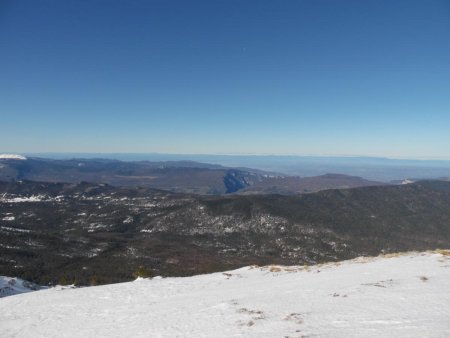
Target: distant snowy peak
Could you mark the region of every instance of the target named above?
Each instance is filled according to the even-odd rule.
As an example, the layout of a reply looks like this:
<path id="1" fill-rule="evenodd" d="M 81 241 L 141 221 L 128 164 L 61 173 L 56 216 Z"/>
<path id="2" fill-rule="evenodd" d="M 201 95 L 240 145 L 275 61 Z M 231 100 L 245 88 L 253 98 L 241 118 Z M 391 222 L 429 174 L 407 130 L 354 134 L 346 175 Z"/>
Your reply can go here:
<path id="1" fill-rule="evenodd" d="M 19 278 L 13 278 L 4 276 L 0 276 L 0 298 L 27 292 L 36 291 L 42 288 L 37 285 Z"/>
<path id="2" fill-rule="evenodd" d="M 0 160 L 4 159 L 9 160 L 27 160 L 27 158 L 21 155 L 13 154 L 0 154 Z"/>

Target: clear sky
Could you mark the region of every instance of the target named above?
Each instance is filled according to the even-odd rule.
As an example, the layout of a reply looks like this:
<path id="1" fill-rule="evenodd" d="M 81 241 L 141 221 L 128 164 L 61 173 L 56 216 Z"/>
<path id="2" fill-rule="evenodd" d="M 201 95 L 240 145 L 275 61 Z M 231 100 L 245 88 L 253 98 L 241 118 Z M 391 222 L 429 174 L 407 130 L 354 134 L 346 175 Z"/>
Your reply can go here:
<path id="1" fill-rule="evenodd" d="M 234 0 L 181 1 L 169 0 L 0 0 L 0 151 L 21 152 L 134 152 L 350 155 L 450 158 L 450 0 L 366 0 L 344 1 L 300 0 L 296 1 Z"/>

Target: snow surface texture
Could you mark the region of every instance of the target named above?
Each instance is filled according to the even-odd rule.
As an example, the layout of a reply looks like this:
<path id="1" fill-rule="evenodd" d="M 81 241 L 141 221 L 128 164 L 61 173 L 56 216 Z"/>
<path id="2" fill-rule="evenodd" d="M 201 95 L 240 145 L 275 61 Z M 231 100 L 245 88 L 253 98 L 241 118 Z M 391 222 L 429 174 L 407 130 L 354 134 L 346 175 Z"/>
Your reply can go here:
<path id="1" fill-rule="evenodd" d="M 448 250 L 441 253 L 413 253 L 372 258 L 361 258 L 350 261 L 307 267 L 248 267 L 228 272 L 182 278 L 167 278 L 139 279 L 134 282 L 94 287 L 61 290 L 52 289 L 0 299 L 0 337 L 7 337 L 346 337 L 450 337 L 450 259 Z"/>
<path id="2" fill-rule="evenodd" d="M 17 160 L 26 160 L 27 158 L 21 155 L 11 154 L 0 154 L 0 159 Z"/>

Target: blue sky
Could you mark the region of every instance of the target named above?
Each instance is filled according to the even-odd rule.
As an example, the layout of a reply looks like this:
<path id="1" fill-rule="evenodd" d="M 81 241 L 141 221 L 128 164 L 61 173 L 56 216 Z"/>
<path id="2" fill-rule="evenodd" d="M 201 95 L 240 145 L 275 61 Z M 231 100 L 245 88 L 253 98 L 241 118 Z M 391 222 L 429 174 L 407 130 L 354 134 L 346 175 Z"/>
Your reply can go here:
<path id="1" fill-rule="evenodd" d="M 355 155 L 424 158 L 450 158 L 450 1 L 382 1 L 317 1 L 211 0 L 207 1 L 141 0 L 64 0 L 0 0 L 0 151 L 23 152 L 133 152 L 344 155 Z"/>

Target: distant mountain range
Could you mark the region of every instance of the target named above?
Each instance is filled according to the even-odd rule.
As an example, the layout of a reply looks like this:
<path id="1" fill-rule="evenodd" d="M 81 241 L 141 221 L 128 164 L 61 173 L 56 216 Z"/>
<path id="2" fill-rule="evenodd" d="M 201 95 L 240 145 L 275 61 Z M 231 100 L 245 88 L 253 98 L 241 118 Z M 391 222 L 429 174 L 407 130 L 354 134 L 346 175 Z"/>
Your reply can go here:
<path id="1" fill-rule="evenodd" d="M 41 284 L 54 283 L 102 284 L 133 279 L 133 273 L 140 265 L 162 276 L 179 276 L 218 271 L 254 264 L 308 264 L 352 258 L 363 255 L 376 255 L 380 253 L 430 249 L 450 247 L 450 182 L 438 181 L 425 181 L 402 185 L 329 190 L 293 196 L 271 195 L 238 195 L 212 196 L 174 193 L 146 188 L 116 187 L 104 184 L 82 183 L 51 183 L 23 181 L 0 182 L 0 275 L 15 276 Z"/>
<path id="2" fill-rule="evenodd" d="M 371 181 L 358 177 L 339 174 L 326 174 L 324 175 L 309 177 L 297 177 L 293 176 L 281 177 L 268 177 L 238 191 L 241 194 L 279 194 L 286 195 L 308 193 L 329 189 L 342 189 L 369 186 L 388 185 L 380 182 Z"/>
<path id="3" fill-rule="evenodd" d="M 256 170 L 235 169 L 214 165 L 189 161 L 151 162 L 145 161 L 131 162 L 103 159 L 88 159 L 56 160 L 37 158 L 29 158 L 25 160 L 16 160 L 12 158 L 0 159 L 0 180 L 28 180 L 50 182 L 63 182 L 74 183 L 85 182 L 104 183 L 118 186 L 139 187 L 148 187 L 179 192 L 205 194 L 219 194 L 232 193 L 259 181 L 269 174 Z"/>
<path id="4" fill-rule="evenodd" d="M 83 182 L 104 183 L 116 186 L 137 187 L 144 187 L 167 190 L 175 192 L 217 195 L 234 193 L 238 192 L 246 194 L 257 193 L 295 194 L 313 192 L 327 189 L 346 188 L 381 185 L 386 183 L 366 180 L 362 178 L 344 175 L 332 174 L 304 178 L 246 168 L 229 168 L 218 165 L 187 161 L 174 161 L 156 162 L 142 161 L 128 162 L 116 160 L 100 159 L 82 159 L 60 160 L 37 158 L 27 158 L 11 155 L 0 157 L 0 180 L 6 181 L 15 180 L 27 180 L 47 182 L 55 182 L 78 183 Z"/>
<path id="5" fill-rule="evenodd" d="M 29 157 L 36 157 L 56 159 L 87 158 L 107 158 L 125 161 L 151 161 L 155 162 L 174 161 L 183 161 L 187 160 L 205 163 L 211 163 L 228 167 L 238 168 L 240 167 L 253 168 L 265 171 L 281 173 L 288 176 L 310 177 L 323 175 L 329 173 L 336 173 L 361 177 L 371 180 L 386 182 L 399 181 L 409 178 L 424 179 L 435 179 L 445 177 L 450 178 L 450 159 L 442 160 L 425 159 L 421 160 L 407 159 L 398 159 L 378 157 L 336 156 L 254 155 L 224 155 L 178 154 L 134 153 L 43 153 L 41 154 L 29 154 Z"/>

